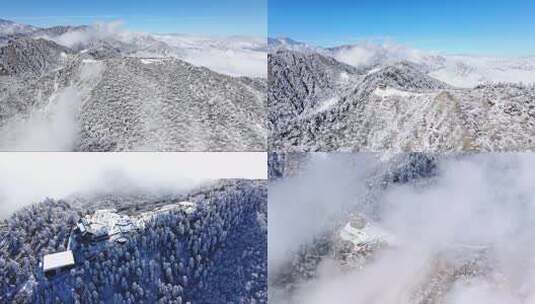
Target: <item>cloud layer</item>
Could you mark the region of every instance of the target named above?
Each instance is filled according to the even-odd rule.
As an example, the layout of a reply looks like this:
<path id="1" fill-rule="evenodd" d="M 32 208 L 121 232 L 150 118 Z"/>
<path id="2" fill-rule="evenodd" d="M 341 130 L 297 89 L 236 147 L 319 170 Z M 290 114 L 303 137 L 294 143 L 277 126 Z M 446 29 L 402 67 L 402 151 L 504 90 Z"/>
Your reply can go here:
<path id="1" fill-rule="evenodd" d="M 78 50 L 82 50 L 99 41 L 105 40 L 113 43 L 114 41 L 130 45 L 140 50 L 131 54 L 132 56 L 151 57 L 172 56 L 199 66 L 203 66 L 221 73 L 233 76 L 266 77 L 267 73 L 267 48 L 265 38 L 246 37 L 242 36 L 216 37 L 201 36 L 181 34 L 154 34 L 128 31 L 121 20 L 107 22 L 96 22 L 90 26 L 69 31 L 58 36 L 44 36 L 43 38 L 52 40 L 59 44 Z M 166 43 L 159 48 L 156 43 Z"/>
<path id="2" fill-rule="evenodd" d="M 42 200 L 47 197 L 59 199 L 78 193 L 125 193 L 139 191 L 154 194 L 182 191 L 206 182 L 226 178 L 266 179 L 266 153 L 83 153 L 4 153 L 0 161 L 0 218 L 4 218 L 15 210 Z"/>
<path id="3" fill-rule="evenodd" d="M 79 137 L 79 128 L 78 115 L 83 101 L 87 96 L 92 85 L 98 83 L 101 74 L 104 68 L 102 64 L 97 62 L 85 62 L 80 67 L 78 80 L 76 83 L 53 92 L 48 101 L 32 109 L 31 112 L 24 116 L 20 115 L 10 118 L 0 130 L 0 149 L 6 151 L 71 151 L 76 148 Z"/>
<path id="4" fill-rule="evenodd" d="M 535 298 L 535 290 L 532 286 L 535 279 L 535 252 L 528 244 L 535 242 L 535 233 L 532 226 L 535 221 L 535 174 L 532 169 L 535 165 L 535 157 L 529 154 L 481 154 L 462 157 L 448 157 L 440 162 L 439 176 L 424 185 L 410 184 L 391 186 L 384 191 L 376 203 L 380 205 L 377 225 L 395 235 L 397 244 L 389 249 L 379 252 L 371 262 L 361 270 L 343 271 L 332 262 L 326 261 L 326 267 L 320 266 L 319 276 L 297 289 L 292 298 L 277 299 L 279 303 L 302 303 L 313 304 L 336 303 L 344 304 L 419 303 L 417 298 L 423 296 L 425 288 L 437 273 L 436 264 L 437 255 L 446 254 L 447 262 L 461 265 L 470 260 L 478 249 L 484 248 L 489 270 L 457 281 L 450 288 L 446 283 L 442 302 L 447 303 L 472 303 L 477 304 L 500 303 L 531 303 Z M 317 205 L 309 202 L 298 205 L 299 195 L 295 195 L 287 189 L 286 193 L 287 210 L 302 209 L 305 216 L 297 217 L 298 211 L 291 212 L 297 218 L 281 218 L 289 230 L 313 225 L 318 219 L 306 216 L 314 213 L 335 214 L 341 207 L 339 197 L 347 201 L 355 194 L 345 189 L 345 194 L 337 193 L 331 199 L 325 198 Z M 322 184 L 304 182 L 295 189 L 304 188 L 318 194 L 345 183 L 348 178 L 364 183 L 366 179 L 355 179 L 358 166 L 353 168 L 355 172 L 334 170 L 334 175 L 329 174 Z M 299 238 L 295 238 L 294 243 L 306 244 L 312 233 L 304 234 Z M 276 214 L 271 214 L 269 219 L 277 223 Z M 363 203 L 355 197 L 354 206 Z M 275 241 L 275 245 L 288 246 L 284 244 Z M 289 180 L 287 186 L 291 185 L 296 180 Z M 275 256 L 279 261 L 285 256 Z M 453 252 L 465 252 L 458 256 Z M 363 189 L 357 185 L 352 189 Z"/>

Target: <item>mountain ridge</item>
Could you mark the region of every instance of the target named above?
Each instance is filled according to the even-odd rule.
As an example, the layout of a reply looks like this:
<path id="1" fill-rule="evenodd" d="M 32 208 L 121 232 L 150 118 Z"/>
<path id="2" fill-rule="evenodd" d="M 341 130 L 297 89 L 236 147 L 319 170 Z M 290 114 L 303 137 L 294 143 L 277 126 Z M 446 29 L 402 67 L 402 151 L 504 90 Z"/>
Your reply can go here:
<path id="1" fill-rule="evenodd" d="M 535 149 L 532 127 L 535 123 L 532 110 L 535 106 L 535 86 L 516 84 L 489 83 L 471 88 L 464 88 L 453 86 L 433 77 L 421 64 L 407 61 L 394 62 L 385 65 L 354 67 L 353 74 L 335 69 L 343 63 L 323 53 L 303 53 L 291 50 L 278 50 L 268 54 L 270 83 L 268 94 L 270 129 L 269 144 L 272 150 L 301 152 L 312 151 L 461 151 L 517 151 Z M 312 59 L 318 56 L 331 59 L 321 61 L 330 63 L 328 67 L 316 65 Z M 336 72 L 338 76 L 328 76 L 329 69 Z M 285 54 L 292 54 L 299 57 L 300 62 Z M 321 87 L 321 94 L 309 95 Z M 300 110 L 305 108 L 316 109 L 308 112 Z M 300 86 L 291 83 L 307 85 Z"/>
<path id="2" fill-rule="evenodd" d="M 261 77 L 234 76 L 211 69 L 180 57 L 170 45 L 149 35 L 141 35 L 122 33 L 111 37 L 94 34 L 95 28 L 63 26 L 47 31 L 57 36 L 44 38 L 43 30 L 36 34 L 3 36 L 7 42 L 0 51 L 0 150 L 103 151 L 265 151 L 267 135 L 265 119 L 267 80 Z M 71 47 L 64 46 L 66 34 L 81 32 L 92 35 L 86 40 L 71 40 Z"/>

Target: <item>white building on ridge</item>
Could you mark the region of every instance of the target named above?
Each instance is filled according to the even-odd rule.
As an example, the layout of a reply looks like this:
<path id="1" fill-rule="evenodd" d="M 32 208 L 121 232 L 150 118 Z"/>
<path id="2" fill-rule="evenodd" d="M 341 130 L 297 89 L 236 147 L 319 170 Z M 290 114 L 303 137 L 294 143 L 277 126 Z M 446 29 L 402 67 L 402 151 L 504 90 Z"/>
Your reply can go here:
<path id="1" fill-rule="evenodd" d="M 75 265 L 74 257 L 71 250 L 67 250 L 67 251 L 50 254 L 44 256 L 42 264 L 44 274 L 48 277 L 51 277 L 60 273 L 68 270 Z"/>

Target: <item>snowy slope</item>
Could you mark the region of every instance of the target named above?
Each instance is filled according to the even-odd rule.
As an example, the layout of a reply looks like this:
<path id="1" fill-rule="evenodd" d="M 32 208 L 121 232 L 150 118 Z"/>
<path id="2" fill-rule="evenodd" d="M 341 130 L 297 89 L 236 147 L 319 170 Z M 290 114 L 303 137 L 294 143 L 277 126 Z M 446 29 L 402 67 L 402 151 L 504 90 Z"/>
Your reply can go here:
<path id="1" fill-rule="evenodd" d="M 62 26 L 50 28 L 39 28 L 27 33 L 2 36 L 7 42 L 0 50 L 0 149 L 4 150 L 107 151 L 143 150 L 204 151 L 264 151 L 266 144 L 266 47 L 264 41 L 248 37 L 202 37 L 172 34 L 156 35 L 125 31 L 117 23 L 103 23 L 90 26 Z"/>
<path id="2" fill-rule="evenodd" d="M 27 74 L 40 75 L 54 68 L 60 67 L 66 60 L 67 54 L 72 53 L 70 49 L 61 46 L 51 41 L 41 39 L 37 39 L 19 38 L 21 39 L 10 40 L 5 46 L 0 48 L 0 75 L 10 75 Z"/>
<path id="3" fill-rule="evenodd" d="M 111 150 L 240 151 L 251 150 L 260 151 L 264 149 L 266 136 L 264 123 L 265 103 L 265 82 L 231 77 L 215 73 L 205 68 L 198 68 L 178 59 L 145 59 L 129 58 L 104 60 L 100 63 L 105 66 L 100 83 L 92 90 L 90 98 L 81 106 L 80 121 L 82 127 L 79 150 Z"/>
<path id="4" fill-rule="evenodd" d="M 84 302 L 115 303 L 126 302 L 171 303 L 267 303 L 267 192 L 265 184 L 259 181 L 231 180 L 190 192 L 155 198 L 141 194 L 136 197 L 109 192 L 105 203 L 95 194 L 82 199 L 46 200 L 18 211 L 3 222 L 0 234 L 0 302 L 5 303 L 35 303 Z M 144 216 L 149 218 L 142 227 L 123 233 L 124 243 L 116 243 L 113 239 L 84 243 L 76 235 L 73 228 L 80 217 L 86 215 L 91 218 L 97 209 L 103 214 L 110 214 L 100 209 L 104 204 L 119 211 L 121 216 L 130 217 Z M 68 245 L 73 252 L 76 264 L 70 271 L 48 278 L 44 276 L 40 263 L 45 254 L 66 250 Z M 175 209 L 159 212 L 160 208 L 188 200 L 195 206 L 194 210 Z"/>
<path id="5" fill-rule="evenodd" d="M 121 22 L 115 21 L 107 23 L 99 22 L 86 26 L 58 26 L 43 28 L 20 24 L 0 19 L 0 46 L 7 43 L 11 39 L 23 37 L 30 38 L 43 38 L 77 51 L 94 48 L 101 45 L 106 45 L 124 56 L 151 57 L 172 57 L 184 60 L 196 65 L 206 67 L 218 72 L 233 76 L 266 77 L 266 56 L 267 48 L 266 39 L 261 37 L 235 36 L 206 36 L 170 33 L 164 34 L 134 32 L 123 29 Z"/>
<path id="6" fill-rule="evenodd" d="M 298 116 L 307 115 L 327 109 L 341 92 L 348 89 L 346 86 L 351 84 L 351 80 L 360 77 L 357 69 L 345 64 L 340 63 L 332 58 L 316 53 L 306 53 L 282 50 L 269 54 L 269 78 L 268 97 L 270 112 L 268 116 L 270 124 L 276 127 L 283 124 L 288 120 Z"/>
<path id="7" fill-rule="evenodd" d="M 309 51 L 278 50 L 269 54 L 269 89 L 268 93 L 270 137 L 270 148 L 279 151 L 338 151 L 342 150 L 365 151 L 521 151 L 535 149 L 533 127 L 535 123 L 534 108 L 535 85 L 512 83 L 513 80 L 529 80 L 532 68 L 529 58 L 496 60 L 471 59 L 472 64 L 479 62 L 479 70 L 470 68 L 466 65 L 457 65 L 454 70 L 448 70 L 454 59 L 437 55 L 431 55 L 400 47 L 378 47 L 374 45 L 358 45 L 327 49 L 317 53 Z M 479 78 L 468 89 L 455 85 L 473 77 Z M 510 80 L 506 83 L 475 84 L 489 80 Z M 485 78 L 475 77 L 476 73 L 484 73 Z M 468 61 L 467 57 L 454 58 Z M 459 75 L 456 79 L 451 78 L 452 74 Z M 335 58 L 344 59 L 344 64 Z M 516 73 L 519 68 L 524 73 Z"/>
<path id="8" fill-rule="evenodd" d="M 264 117 L 266 85 L 264 81 L 245 78 L 235 78 L 213 72 L 205 68 L 199 68 L 177 59 L 154 59 L 122 58 L 99 60 L 75 56 L 65 68 L 53 71 L 38 79 L 23 80 L 9 76 L 3 86 L 3 93 L 0 97 L 4 104 L 0 122 L 2 149 L 108 151 L 143 150 L 203 151 L 218 150 L 264 150 L 266 137 Z M 62 130 L 70 130 L 68 137 Z"/>

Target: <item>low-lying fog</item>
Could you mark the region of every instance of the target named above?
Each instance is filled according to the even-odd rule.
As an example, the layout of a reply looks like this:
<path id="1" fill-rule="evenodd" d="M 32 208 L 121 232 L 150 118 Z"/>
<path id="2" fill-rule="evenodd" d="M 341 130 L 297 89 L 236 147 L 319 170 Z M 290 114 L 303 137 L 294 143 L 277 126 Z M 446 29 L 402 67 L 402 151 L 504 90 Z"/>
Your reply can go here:
<path id="1" fill-rule="evenodd" d="M 376 254 L 372 262 L 360 270 L 340 271 L 333 261 L 324 260 L 319 268 L 317 277 L 298 287 L 289 298 L 278 298 L 276 288 L 270 289 L 274 303 L 345 304 L 424 303 L 416 301 L 414 293 L 429 282 L 431 262 L 437 253 L 460 246 L 489 249 L 487 259 L 491 265 L 488 273 L 452 283 L 441 298 L 441 303 L 533 303 L 535 299 L 535 251 L 531 245 L 535 242 L 535 154 L 481 154 L 461 156 L 439 156 L 437 176 L 426 184 L 392 184 L 381 190 L 374 203 L 379 205 L 376 225 L 395 235 L 396 244 Z M 385 165 L 377 155 L 365 154 L 335 154 L 328 156 L 317 154 L 297 176 L 271 183 L 269 190 L 269 268 L 271 276 L 288 260 L 299 246 L 307 243 L 336 223 L 343 222 L 348 210 L 359 210 L 363 203 L 362 198 L 373 180 L 369 175 L 382 171 Z"/>
<path id="2" fill-rule="evenodd" d="M 73 194 L 82 193 L 126 193 L 138 191 L 154 194 L 163 193 L 182 192 L 207 182 L 227 178 L 266 179 L 266 153 L 2 153 L 0 160 L 0 219 L 9 216 L 13 211 L 48 198 L 61 199 Z"/>

